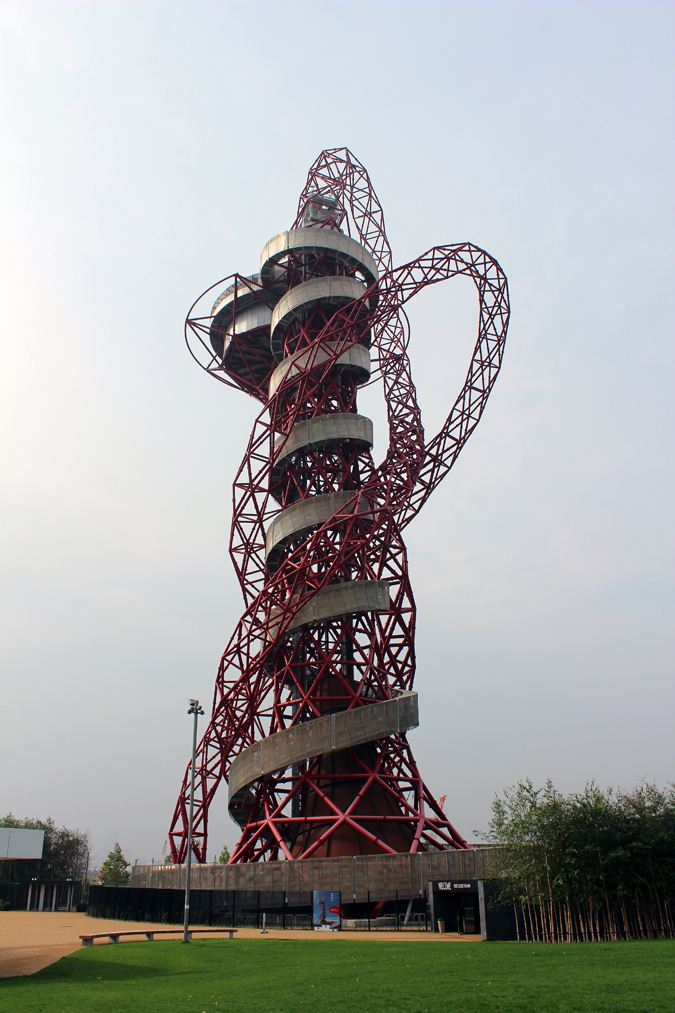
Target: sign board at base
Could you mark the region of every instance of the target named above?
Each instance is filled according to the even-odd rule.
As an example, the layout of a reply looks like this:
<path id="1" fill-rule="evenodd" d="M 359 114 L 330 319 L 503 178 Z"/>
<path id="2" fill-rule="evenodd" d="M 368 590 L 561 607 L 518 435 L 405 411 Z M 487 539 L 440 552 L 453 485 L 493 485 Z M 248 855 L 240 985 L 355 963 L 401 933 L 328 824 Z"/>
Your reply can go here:
<path id="1" fill-rule="evenodd" d="M 340 891 L 333 891 L 313 890 L 313 913 L 312 926 L 314 930 L 339 930 L 341 922 L 340 901 Z"/>
<path id="2" fill-rule="evenodd" d="M 12 828 L 0 828 L 0 859 L 42 859 L 45 830 Z"/>
<path id="3" fill-rule="evenodd" d="M 477 881 L 473 880 L 469 881 L 440 881 L 436 884 L 439 891 L 466 891 L 477 892 Z"/>

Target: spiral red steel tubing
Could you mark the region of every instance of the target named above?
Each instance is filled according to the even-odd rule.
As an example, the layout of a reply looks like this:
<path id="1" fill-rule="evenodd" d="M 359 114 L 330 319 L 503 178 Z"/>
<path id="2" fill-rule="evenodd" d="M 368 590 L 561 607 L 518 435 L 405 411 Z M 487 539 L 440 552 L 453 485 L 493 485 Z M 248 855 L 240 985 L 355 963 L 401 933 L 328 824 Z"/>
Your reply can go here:
<path id="1" fill-rule="evenodd" d="M 197 786 L 192 847 L 198 862 L 206 861 L 209 808 L 234 759 L 259 740 L 320 717 L 391 700 L 412 689 L 415 670 L 415 608 L 402 533 L 449 470 L 480 419 L 501 365 L 509 317 L 508 286 L 499 264 L 483 250 L 469 243 L 436 247 L 404 266 L 394 269 L 381 208 L 365 169 L 346 148 L 323 151 L 310 170 L 293 229 L 301 229 L 310 205 L 325 216 L 314 226 L 352 235 L 376 263 L 379 276 L 359 297 L 336 310 L 322 305 L 293 322 L 283 350 L 296 355 L 295 366 L 269 395 L 268 382 L 277 362 L 241 338 L 245 370 L 229 371 L 222 351 L 213 347 L 214 312 L 202 311 L 202 301 L 224 284 L 234 285 L 233 321 L 242 295 L 271 307 L 274 301 L 259 281 L 236 274 L 212 287 L 193 305 L 186 322 L 186 337 L 193 356 L 212 376 L 255 397 L 262 405 L 234 484 L 230 553 L 242 590 L 246 608 L 225 650 L 218 671 L 210 720 L 197 754 Z M 230 862 L 401 852 L 467 847 L 422 780 L 404 732 L 374 742 L 314 757 L 253 782 L 242 809 L 233 812 L 243 830 Z M 464 384 L 440 432 L 426 442 L 407 350 L 409 335 L 405 306 L 422 288 L 460 275 L 472 278 L 479 303 L 478 337 Z M 383 383 L 390 441 L 383 462 L 376 467 L 369 451 L 343 443 L 292 456 L 280 483 L 272 470 L 297 423 L 332 415 L 356 414 L 357 381 L 339 367 L 346 354 L 363 342 L 364 325 L 370 334 L 371 381 Z M 293 621 L 321 590 L 350 581 L 387 581 L 390 607 L 297 626 Z M 289 541 L 272 569 L 265 537 L 272 520 L 290 504 L 329 492 L 343 493 L 331 516 Z M 289 256 L 281 272 L 286 290 L 344 267 L 321 259 Z M 169 831 L 173 861 L 185 861 L 190 774 L 188 765 Z"/>

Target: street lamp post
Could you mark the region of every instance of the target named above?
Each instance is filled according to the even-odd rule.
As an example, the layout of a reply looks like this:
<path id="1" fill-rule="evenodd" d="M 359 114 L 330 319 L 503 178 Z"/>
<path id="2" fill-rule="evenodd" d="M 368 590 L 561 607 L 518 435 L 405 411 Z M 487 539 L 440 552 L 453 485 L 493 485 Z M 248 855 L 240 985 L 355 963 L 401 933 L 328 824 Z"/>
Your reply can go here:
<path id="1" fill-rule="evenodd" d="M 199 700 L 189 699 L 190 707 L 187 713 L 194 715 L 191 772 L 191 783 L 189 813 L 189 825 L 187 859 L 183 943 L 189 942 L 188 933 L 190 910 L 190 892 L 193 822 L 195 779 L 198 716 L 204 714 L 204 710 L 200 705 Z"/>

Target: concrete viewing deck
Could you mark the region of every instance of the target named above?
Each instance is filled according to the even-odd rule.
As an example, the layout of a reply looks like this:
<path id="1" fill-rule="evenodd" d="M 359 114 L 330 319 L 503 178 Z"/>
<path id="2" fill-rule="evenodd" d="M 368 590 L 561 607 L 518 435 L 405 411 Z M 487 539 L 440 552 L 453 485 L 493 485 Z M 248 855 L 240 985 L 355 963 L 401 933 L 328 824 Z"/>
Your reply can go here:
<path id="1" fill-rule="evenodd" d="M 244 808 L 248 787 L 261 777 L 269 776 L 312 757 L 371 742 L 418 726 L 419 720 L 417 692 L 406 692 L 390 700 L 357 707 L 298 724 L 266 737 L 241 752 L 232 762 L 229 778 L 229 806 L 232 817 L 244 826 L 248 816 Z"/>

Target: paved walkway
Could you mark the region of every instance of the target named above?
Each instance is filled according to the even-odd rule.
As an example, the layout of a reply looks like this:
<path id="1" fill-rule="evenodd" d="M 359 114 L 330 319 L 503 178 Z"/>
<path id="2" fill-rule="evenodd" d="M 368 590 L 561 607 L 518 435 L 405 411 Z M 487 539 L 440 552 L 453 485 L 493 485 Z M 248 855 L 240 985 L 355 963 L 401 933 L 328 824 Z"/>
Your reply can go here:
<path id="1" fill-rule="evenodd" d="M 0 977 L 30 975 L 80 948 L 80 934 L 140 929 L 147 930 L 170 927 L 165 925 L 91 918 L 82 913 L 3 911 L 0 915 Z M 374 941 L 459 942 L 480 942 L 480 935 L 459 936 L 451 932 L 441 935 L 424 932 L 316 932 L 297 930 L 270 930 L 263 938 L 295 938 L 307 940 L 330 940 L 345 939 Z M 260 930 L 240 929 L 234 938 L 261 938 Z M 203 938 L 227 938 L 226 934 L 209 934 Z M 106 939 L 97 941 L 94 945 L 109 945 Z M 157 940 L 150 945 L 162 945 Z"/>

